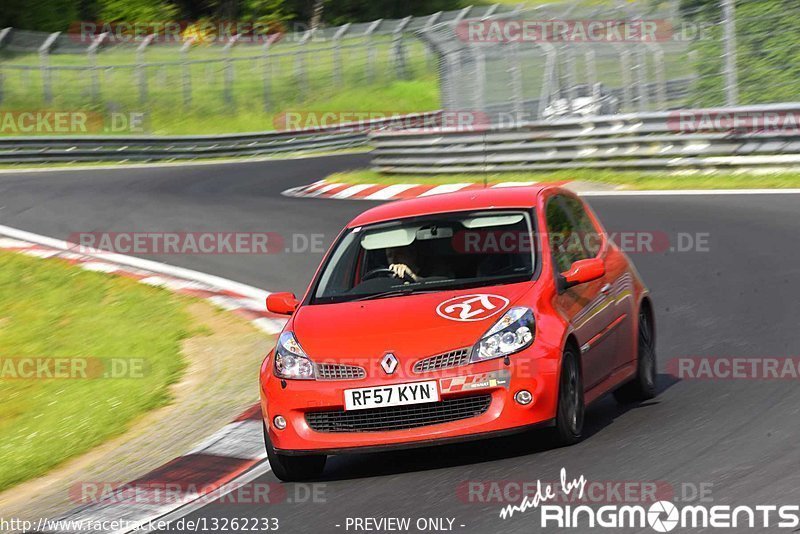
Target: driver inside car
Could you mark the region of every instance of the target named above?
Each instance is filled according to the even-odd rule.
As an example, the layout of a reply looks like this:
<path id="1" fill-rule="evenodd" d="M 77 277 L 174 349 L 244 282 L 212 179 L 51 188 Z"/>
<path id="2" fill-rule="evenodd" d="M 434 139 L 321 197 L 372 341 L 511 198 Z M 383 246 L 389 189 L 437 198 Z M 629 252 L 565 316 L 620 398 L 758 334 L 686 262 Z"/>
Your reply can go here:
<path id="1" fill-rule="evenodd" d="M 418 255 L 415 247 L 408 245 L 408 246 L 389 248 L 386 249 L 386 258 L 394 277 L 400 279 L 409 278 L 416 282 L 422 277 L 417 273 L 421 272 L 417 259 Z"/>
<path id="2" fill-rule="evenodd" d="M 389 267 L 393 274 L 394 278 L 400 279 L 411 280 L 418 282 L 424 279 L 433 277 L 452 278 L 454 274 L 451 268 L 442 261 L 424 261 L 424 256 L 421 256 L 417 247 L 412 244 L 406 246 L 390 248 L 386 248 L 386 256 Z"/>

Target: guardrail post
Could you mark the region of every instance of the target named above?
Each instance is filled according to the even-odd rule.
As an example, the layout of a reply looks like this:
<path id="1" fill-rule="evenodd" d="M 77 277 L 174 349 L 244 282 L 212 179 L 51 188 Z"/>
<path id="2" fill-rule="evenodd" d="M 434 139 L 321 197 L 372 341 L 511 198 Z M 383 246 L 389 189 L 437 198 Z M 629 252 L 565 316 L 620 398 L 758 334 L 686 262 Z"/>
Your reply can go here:
<path id="1" fill-rule="evenodd" d="M 10 33 L 12 29 L 10 26 L 1 30 L 0 31 L 0 48 L 2 48 L 7 37 Z M 2 69 L 2 62 L 0 62 L 0 103 L 2 103 L 4 98 L 4 94 L 3 90 L 4 86 L 4 73 Z"/>
<path id="2" fill-rule="evenodd" d="M 368 84 L 374 82 L 375 76 L 376 48 L 372 37 L 374 32 L 384 19 L 379 19 L 371 23 L 364 35 L 367 40 L 367 71 L 366 76 Z"/>
<path id="3" fill-rule="evenodd" d="M 342 74 L 343 70 L 341 52 L 341 40 L 351 26 L 351 23 L 347 23 L 339 28 L 333 36 L 333 78 L 335 87 L 341 87 L 342 83 Z"/>
<path id="4" fill-rule="evenodd" d="M 224 46 L 223 51 L 225 55 L 224 62 L 224 78 L 223 97 L 226 104 L 230 107 L 234 106 L 233 86 L 234 78 L 234 73 L 233 64 L 231 58 L 233 48 L 241 36 L 242 35 L 238 34 L 230 37 L 229 41 Z"/>
<path id="5" fill-rule="evenodd" d="M 190 66 L 188 58 L 188 52 L 195 41 L 195 37 L 191 37 L 187 40 L 186 40 L 180 50 L 182 63 L 182 83 L 183 105 L 187 110 L 191 105 L 192 97 L 191 77 Z"/>
<path id="6" fill-rule="evenodd" d="M 95 37 L 87 49 L 87 54 L 90 66 L 91 76 L 91 97 L 94 102 L 99 101 L 100 95 L 98 66 L 97 63 L 97 50 L 102 43 L 107 37 L 109 33 L 105 32 Z"/>
<path id="7" fill-rule="evenodd" d="M 397 28 L 393 31 L 392 38 L 392 45 L 395 73 L 395 74 L 398 79 L 406 79 L 408 75 L 406 56 L 406 52 L 403 33 L 405 29 L 411 21 L 413 17 L 409 16 L 400 22 Z"/>
<path id="8" fill-rule="evenodd" d="M 139 89 L 139 100 L 141 104 L 145 104 L 148 99 L 148 93 L 147 66 L 145 63 L 145 52 L 147 47 L 151 44 L 155 37 L 155 34 L 151 34 L 146 36 L 136 49 L 136 64 L 137 82 Z"/>
<path id="9" fill-rule="evenodd" d="M 55 41 L 62 32 L 55 32 L 50 34 L 38 50 L 42 80 L 43 96 L 45 103 L 48 105 L 52 104 L 53 95 L 52 94 L 52 88 L 51 69 L 49 65 L 49 52 Z"/>

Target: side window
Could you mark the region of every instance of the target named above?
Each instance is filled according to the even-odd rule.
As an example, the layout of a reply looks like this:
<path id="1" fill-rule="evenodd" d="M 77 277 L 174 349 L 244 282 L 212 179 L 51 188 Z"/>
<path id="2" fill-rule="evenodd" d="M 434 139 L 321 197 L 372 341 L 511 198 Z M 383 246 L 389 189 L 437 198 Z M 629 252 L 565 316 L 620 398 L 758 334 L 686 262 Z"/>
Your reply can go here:
<path id="1" fill-rule="evenodd" d="M 555 196 L 548 200 L 546 211 L 546 220 L 551 250 L 555 264 L 560 273 L 568 270 L 574 262 L 590 257 L 582 245 L 579 232 L 567 207 L 562 196 Z"/>
<path id="2" fill-rule="evenodd" d="M 581 243 L 588 257 L 593 258 L 597 256 L 599 252 L 602 240 L 600 233 L 593 223 L 581 202 L 575 198 L 567 197 L 561 197 L 567 210 L 570 214 Z"/>

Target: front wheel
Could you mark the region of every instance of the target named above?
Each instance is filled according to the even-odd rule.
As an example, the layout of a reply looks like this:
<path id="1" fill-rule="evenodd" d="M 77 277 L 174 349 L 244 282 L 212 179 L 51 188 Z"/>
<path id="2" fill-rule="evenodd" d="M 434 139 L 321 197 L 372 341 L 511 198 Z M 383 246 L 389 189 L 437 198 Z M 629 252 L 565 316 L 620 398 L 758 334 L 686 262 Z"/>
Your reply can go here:
<path id="1" fill-rule="evenodd" d="M 556 438 L 561 445 L 570 445 L 580 442 L 583 437 L 583 431 L 585 407 L 583 383 L 577 354 L 573 347 L 568 347 L 563 353 L 561 375 L 559 389 L 556 423 Z"/>
<path id="2" fill-rule="evenodd" d="M 290 482 L 303 481 L 319 477 L 323 472 L 327 457 L 323 455 L 297 456 L 289 456 L 277 453 L 271 443 L 265 425 L 264 426 L 264 438 L 266 450 L 272 471 L 277 478 L 285 482 Z"/>
<path id="3" fill-rule="evenodd" d="M 634 378 L 614 392 L 615 399 L 622 404 L 653 399 L 656 394 L 656 372 L 657 372 L 654 328 L 649 314 L 643 309 L 639 313 L 637 373 Z"/>

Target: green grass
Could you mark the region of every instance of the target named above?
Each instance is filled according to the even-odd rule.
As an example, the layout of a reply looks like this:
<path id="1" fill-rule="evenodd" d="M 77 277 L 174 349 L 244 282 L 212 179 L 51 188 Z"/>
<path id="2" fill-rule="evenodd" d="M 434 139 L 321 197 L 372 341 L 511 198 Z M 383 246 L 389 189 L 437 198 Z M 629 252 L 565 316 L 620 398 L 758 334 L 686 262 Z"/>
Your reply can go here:
<path id="1" fill-rule="evenodd" d="M 141 377 L 120 378 L 58 379 L 11 378 L 5 373 L 0 380 L 0 490 L 37 476 L 123 432 L 134 418 L 169 401 L 168 386 L 178 380 L 185 365 L 180 352 L 182 340 L 190 334 L 191 320 L 185 309 L 185 302 L 164 290 L 143 285 L 127 279 L 85 271 L 62 262 L 48 261 L 0 251 L 0 358 L 97 358 L 110 366 L 110 359 L 143 359 Z"/>
<path id="2" fill-rule="evenodd" d="M 620 186 L 627 189 L 648 190 L 694 189 L 794 188 L 800 188 L 800 172 L 750 173 L 664 173 L 647 173 L 631 171 L 587 170 L 525 173 L 521 172 L 474 174 L 404 175 L 386 175 L 370 170 L 355 170 L 330 175 L 327 179 L 333 182 L 380 184 L 409 183 L 443 184 L 456 183 L 488 183 L 524 181 L 548 182 L 565 181 L 595 182 Z"/>

